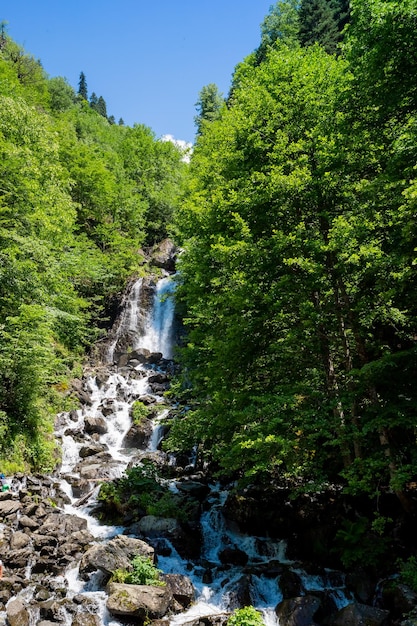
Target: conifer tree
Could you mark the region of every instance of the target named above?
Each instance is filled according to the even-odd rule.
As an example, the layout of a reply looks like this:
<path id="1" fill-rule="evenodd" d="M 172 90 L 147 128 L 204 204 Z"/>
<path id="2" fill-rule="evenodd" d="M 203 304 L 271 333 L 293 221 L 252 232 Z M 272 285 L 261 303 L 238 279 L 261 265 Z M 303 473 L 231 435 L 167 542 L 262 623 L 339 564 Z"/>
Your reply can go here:
<path id="1" fill-rule="evenodd" d="M 79 84 L 78 93 L 83 99 L 88 100 L 88 95 L 87 84 L 85 75 L 82 71 L 80 74 L 79 80 Z"/>
<path id="2" fill-rule="evenodd" d="M 93 110 L 97 111 L 98 103 L 98 98 L 94 91 L 92 93 L 89 100 L 90 106 Z"/>
<path id="3" fill-rule="evenodd" d="M 106 118 L 107 118 L 107 110 L 106 103 L 103 97 L 101 96 L 100 96 L 97 101 L 96 111 L 101 115 Z"/>
<path id="4" fill-rule="evenodd" d="M 194 119 L 197 130 L 197 134 L 202 134 L 203 128 L 205 122 L 211 122 L 219 118 L 224 101 L 223 97 L 216 84 L 212 83 L 203 87 L 199 95 L 200 96 L 198 102 L 196 103 L 196 107 L 198 114 Z"/>
<path id="5" fill-rule="evenodd" d="M 299 38 L 302 46 L 306 47 L 312 45 L 316 42 L 323 46 L 326 51 L 331 54 L 336 52 L 340 39 L 340 35 L 334 5 L 332 0 L 301 0 L 299 12 L 299 19 L 300 25 Z"/>

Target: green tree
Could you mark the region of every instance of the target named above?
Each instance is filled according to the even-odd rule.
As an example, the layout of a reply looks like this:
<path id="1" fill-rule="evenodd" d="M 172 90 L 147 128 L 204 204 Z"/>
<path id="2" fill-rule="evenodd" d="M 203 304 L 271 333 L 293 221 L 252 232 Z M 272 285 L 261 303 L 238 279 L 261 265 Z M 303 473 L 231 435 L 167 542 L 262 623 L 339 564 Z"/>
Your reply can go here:
<path id="1" fill-rule="evenodd" d="M 199 99 L 196 105 L 196 107 L 198 114 L 194 119 L 195 124 L 197 128 L 197 134 L 200 135 L 204 130 L 205 124 L 209 123 L 219 118 L 224 104 L 224 100 L 222 95 L 219 91 L 217 85 L 211 83 L 203 87 L 199 95 Z"/>
<path id="2" fill-rule="evenodd" d="M 271 7 L 269 12 L 261 25 L 261 42 L 255 53 L 257 64 L 263 61 L 267 53 L 268 49 L 278 41 L 282 41 L 288 45 L 298 45 L 299 37 L 299 17 L 298 13 L 299 7 L 299 0 L 280 0 Z"/>
<path id="3" fill-rule="evenodd" d="M 309 46 L 318 43 L 323 46 L 328 53 L 332 54 L 337 51 L 340 38 L 340 33 L 337 18 L 332 0 L 301 0 L 299 12 L 299 20 L 300 24 L 299 35 L 300 41 L 303 46 Z"/>
<path id="4" fill-rule="evenodd" d="M 103 97 L 101 96 L 100 95 L 97 101 L 97 105 L 96 109 L 99 114 L 106 118 L 107 118 L 107 108 L 106 103 Z"/>
<path id="5" fill-rule="evenodd" d="M 88 100 L 88 92 L 86 78 L 84 72 L 81 72 L 79 78 L 78 89 L 78 93 L 81 98 L 85 100 Z"/>
<path id="6" fill-rule="evenodd" d="M 65 78 L 59 77 L 49 79 L 48 84 L 48 89 L 50 96 L 50 106 L 53 111 L 59 113 L 63 112 L 74 106 L 76 100 L 76 96 L 74 90 L 68 83 Z"/>

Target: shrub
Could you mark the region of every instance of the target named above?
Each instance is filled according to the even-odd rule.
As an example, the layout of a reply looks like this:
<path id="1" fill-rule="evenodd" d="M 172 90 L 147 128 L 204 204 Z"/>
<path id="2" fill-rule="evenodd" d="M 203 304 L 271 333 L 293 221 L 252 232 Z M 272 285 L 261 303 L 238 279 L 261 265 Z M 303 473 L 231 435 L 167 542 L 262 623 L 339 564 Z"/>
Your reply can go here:
<path id="1" fill-rule="evenodd" d="M 149 407 L 144 404 L 143 402 L 139 401 L 135 401 L 132 406 L 132 419 L 135 424 L 139 424 L 141 421 L 149 416 L 150 411 Z"/>
<path id="2" fill-rule="evenodd" d="M 113 572 L 112 578 L 113 582 L 140 585 L 165 586 L 165 582 L 160 579 L 161 570 L 157 569 L 150 558 L 139 555 L 132 559 L 132 571 L 118 569 Z"/>
<path id="3" fill-rule="evenodd" d="M 252 606 L 249 606 L 235 610 L 227 622 L 227 626 L 264 626 L 264 622 L 262 618 L 261 613 Z"/>

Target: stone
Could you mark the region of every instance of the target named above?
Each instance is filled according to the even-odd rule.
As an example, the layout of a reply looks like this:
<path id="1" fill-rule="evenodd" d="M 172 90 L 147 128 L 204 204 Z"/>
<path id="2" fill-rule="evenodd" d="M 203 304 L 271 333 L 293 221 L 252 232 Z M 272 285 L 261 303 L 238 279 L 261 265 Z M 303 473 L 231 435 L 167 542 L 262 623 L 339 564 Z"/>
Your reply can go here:
<path id="1" fill-rule="evenodd" d="M 102 572 L 108 580 L 112 574 L 117 569 L 132 569 L 131 562 L 134 557 L 138 555 L 144 556 L 154 560 L 154 549 L 142 540 L 123 535 L 119 535 L 105 544 L 97 544 L 88 549 L 80 561 L 80 575 L 84 580 L 88 580 L 90 574 L 98 570 Z"/>
<path id="2" fill-rule="evenodd" d="M 156 619 L 161 618 L 165 616 L 173 599 L 170 591 L 168 587 L 123 584 L 119 583 L 110 583 L 107 588 L 108 598 L 106 605 L 108 610 L 112 615 L 117 616 L 134 617 Z"/>
<path id="3" fill-rule="evenodd" d="M 20 599 L 16 598 L 11 600 L 8 604 L 6 609 L 8 622 L 10 626 L 29 626 L 30 620 L 29 612 Z"/>
<path id="4" fill-rule="evenodd" d="M 390 615 L 389 611 L 354 602 L 341 609 L 329 622 L 329 626 L 362 626 L 364 623 L 367 626 L 390 626 Z"/>
<path id="5" fill-rule="evenodd" d="M 280 626 L 312 626 L 318 623 L 313 619 L 320 607 L 320 599 L 313 595 L 308 595 L 284 600 L 278 604 L 275 611 L 279 619 Z"/>

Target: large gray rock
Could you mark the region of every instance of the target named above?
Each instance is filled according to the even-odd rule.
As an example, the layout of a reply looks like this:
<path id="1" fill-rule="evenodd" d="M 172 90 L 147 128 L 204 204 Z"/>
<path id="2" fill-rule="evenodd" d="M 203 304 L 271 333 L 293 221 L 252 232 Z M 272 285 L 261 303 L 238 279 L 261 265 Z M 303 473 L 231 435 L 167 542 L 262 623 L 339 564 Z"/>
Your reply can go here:
<path id="1" fill-rule="evenodd" d="M 161 578 L 170 590 L 175 600 L 178 601 L 183 609 L 188 608 L 195 598 L 195 590 L 191 581 L 187 576 L 179 574 L 162 574 Z"/>
<path id="2" fill-rule="evenodd" d="M 162 518 L 151 515 L 143 517 L 138 523 L 138 527 L 143 534 L 149 537 L 167 537 L 181 534 L 182 530 L 178 521 L 174 518 Z"/>
<path id="3" fill-rule="evenodd" d="M 125 569 L 129 571 L 132 569 L 131 561 L 135 556 L 139 555 L 147 557 L 154 561 L 154 549 L 145 542 L 141 540 L 123 535 L 119 535 L 105 544 L 98 544 L 91 547 L 83 556 L 80 562 L 80 577 L 87 581 L 90 574 L 96 571 L 101 571 L 108 580 L 116 569 Z"/>
<path id="4" fill-rule="evenodd" d="M 151 263 L 157 267 L 164 269 L 170 272 L 175 271 L 175 265 L 177 252 L 177 248 L 173 242 L 169 239 L 165 239 L 159 244 L 153 248 L 151 255 Z"/>
<path id="5" fill-rule="evenodd" d="M 29 626 L 30 620 L 29 612 L 20 599 L 17 598 L 10 601 L 7 606 L 7 616 L 8 622 L 10 626 Z"/>
<path id="6" fill-rule="evenodd" d="M 115 616 L 131 617 L 143 619 L 147 618 L 154 619 L 159 619 L 165 616 L 173 600 L 171 592 L 168 586 L 163 587 L 114 583 L 109 583 L 107 590 L 109 596 L 106 605 L 109 612 Z"/>
<path id="7" fill-rule="evenodd" d="M 153 430 L 152 422 L 150 419 L 144 418 L 137 424 L 133 424 L 126 435 L 123 441 L 123 446 L 127 448 L 131 448 L 146 449 L 147 446 L 151 438 Z"/>

